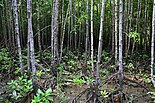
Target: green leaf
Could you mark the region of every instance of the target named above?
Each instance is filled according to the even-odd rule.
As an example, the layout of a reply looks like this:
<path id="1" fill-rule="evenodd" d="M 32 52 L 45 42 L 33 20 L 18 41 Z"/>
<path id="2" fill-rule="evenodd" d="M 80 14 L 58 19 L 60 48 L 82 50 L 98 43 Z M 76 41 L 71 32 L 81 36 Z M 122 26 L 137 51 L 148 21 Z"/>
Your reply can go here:
<path id="1" fill-rule="evenodd" d="M 39 89 L 38 90 L 38 94 L 43 94 L 41 95 L 45 94 Z"/>
<path id="2" fill-rule="evenodd" d="M 50 88 L 46 90 L 45 95 L 46 96 L 47 96 L 51 95 L 52 91 L 52 89 Z"/>

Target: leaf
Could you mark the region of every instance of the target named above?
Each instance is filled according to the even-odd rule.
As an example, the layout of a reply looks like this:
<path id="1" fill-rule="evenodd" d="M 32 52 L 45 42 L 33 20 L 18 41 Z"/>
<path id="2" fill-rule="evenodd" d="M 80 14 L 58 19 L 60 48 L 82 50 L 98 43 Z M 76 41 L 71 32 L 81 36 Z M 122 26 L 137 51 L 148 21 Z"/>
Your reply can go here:
<path id="1" fill-rule="evenodd" d="M 50 88 L 46 90 L 45 95 L 46 96 L 47 96 L 51 95 L 52 91 L 52 89 Z"/>
<path id="2" fill-rule="evenodd" d="M 44 95 L 44 94 L 39 88 L 38 90 L 38 94 Z"/>

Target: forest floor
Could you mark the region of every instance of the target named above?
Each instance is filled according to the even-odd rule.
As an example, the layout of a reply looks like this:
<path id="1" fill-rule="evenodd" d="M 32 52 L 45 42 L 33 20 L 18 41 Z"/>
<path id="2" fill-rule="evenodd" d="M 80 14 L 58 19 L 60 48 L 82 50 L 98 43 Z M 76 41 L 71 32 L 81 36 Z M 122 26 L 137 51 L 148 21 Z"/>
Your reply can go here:
<path id="1" fill-rule="evenodd" d="M 52 98 L 54 99 L 52 103 L 90 103 L 92 95 L 93 89 L 93 84 L 95 79 L 92 79 L 90 75 L 91 67 L 91 61 L 87 61 L 87 65 L 85 62 L 85 55 L 83 54 L 77 56 L 76 53 L 70 53 L 68 57 L 67 53 L 63 58 L 63 62 L 57 67 L 57 71 L 52 71 L 54 73 L 51 73 L 51 70 L 47 65 L 43 64 L 43 67 L 45 67 L 49 75 L 47 75 L 43 72 L 41 68 L 37 68 L 37 80 L 38 86 L 44 93 L 48 88 L 52 88 Z M 131 57 L 124 58 L 123 65 L 124 70 L 123 93 L 123 97 L 124 103 L 154 103 L 152 97 L 155 97 L 155 90 L 151 84 L 150 73 L 150 59 L 148 55 L 142 54 L 136 54 Z M 115 66 L 113 57 L 111 57 L 111 54 L 104 51 L 102 54 L 103 59 L 101 64 L 100 75 L 100 85 L 98 89 L 97 87 L 99 99 L 99 102 L 96 103 L 120 103 L 120 97 L 118 89 L 119 89 L 119 78 L 118 74 L 114 68 Z M 33 98 L 31 89 L 26 90 L 26 96 L 27 97 L 18 97 L 17 93 L 14 97 L 12 97 L 14 94 L 7 88 L 13 84 L 17 85 L 15 92 L 20 94 L 25 87 L 27 87 L 27 71 L 26 74 L 26 79 L 21 78 L 19 71 L 19 68 L 11 68 L 5 73 L 4 69 L 0 74 L 0 103 L 31 103 Z M 50 55 L 51 53 L 47 51 L 43 56 L 48 65 L 50 63 Z M 89 74 L 85 75 L 81 71 L 86 68 L 87 68 Z M 17 97 L 21 99 L 17 102 L 13 99 L 11 99 Z M 26 65 L 27 60 L 25 55 L 24 61 Z M 20 83 L 19 78 L 24 84 L 17 84 Z M 12 84 L 9 84 L 10 81 L 12 81 Z M 152 95 L 147 93 L 152 92 Z M 14 59 L 18 61 L 18 58 Z M 36 60 L 39 61 L 37 57 Z M 37 101 L 33 103 L 38 103 Z M 6 61 L 4 62 L 7 65 Z M 27 99 L 32 98 L 29 100 Z M 93 62 L 96 63 L 96 61 Z M 5 60 L 1 61 L 2 62 Z M 10 101 L 12 102 L 7 102 Z M 26 51 L 25 54 L 26 55 Z"/>
<path id="2" fill-rule="evenodd" d="M 149 92 L 143 87 L 140 87 L 144 85 L 149 91 L 150 85 L 151 84 L 145 85 L 143 80 L 138 77 L 136 77 L 140 79 L 137 79 L 136 81 L 137 83 L 131 82 L 133 81 L 124 81 L 123 92 L 126 96 L 124 98 L 124 103 L 152 103 L 152 99 L 151 99 L 150 95 L 146 94 Z M 71 83 L 70 85 L 63 87 L 62 91 L 63 90 L 66 101 L 62 103 L 88 103 L 90 102 L 87 102 L 88 97 L 87 96 L 88 92 L 86 92 L 82 94 L 80 93 L 82 92 L 90 87 L 89 85 L 84 83 L 85 84 L 79 84 Z M 9 94 L 6 94 L 7 87 L 8 77 L 4 77 L 6 78 L 1 79 L 0 86 L 0 94 L 4 95 L 3 96 L 3 98 L 6 97 L 7 99 L 8 95 Z M 111 80 L 109 80 L 107 84 L 100 88 L 103 90 L 111 90 L 109 89 L 113 87 L 115 88 L 119 86 L 118 84 Z M 114 103 L 120 103 L 119 98 L 117 93 L 113 95 Z M 104 98 L 101 97 L 102 102 L 105 103 L 112 103 L 112 101 L 108 99 Z M 76 100 L 78 101 L 74 102 L 72 100 L 80 94 L 82 95 Z M 132 75 L 128 75 L 128 77 L 132 77 L 130 79 L 134 81 L 134 79 Z M 142 83 L 140 84 L 142 85 L 137 84 L 138 83 Z M 4 103 L 5 102 L 0 102 L 0 103 Z M 58 102 L 53 102 L 56 103 L 60 103 Z M 2 99 L 1 97 L 0 99 Z M 27 103 L 26 101 L 25 103 Z M 108 102 L 105 102 L 106 101 Z"/>
<path id="3" fill-rule="evenodd" d="M 134 83 L 127 81 L 125 83 L 124 81 L 123 92 L 126 96 L 124 98 L 124 103 L 152 103 L 152 99 L 151 99 L 150 95 L 147 94 L 148 92 L 149 91 L 144 88 L 135 83 Z M 73 103 L 73 99 L 77 96 L 82 92 L 88 88 L 89 88 L 89 85 L 83 84 L 85 85 L 76 85 L 72 84 L 74 85 L 67 86 L 64 91 L 66 92 L 66 97 L 68 97 L 67 101 L 69 102 L 67 103 Z M 119 97 L 118 94 L 114 94 L 113 96 L 115 97 L 113 97 L 114 101 L 113 99 L 114 102 L 113 102 L 110 100 L 103 98 L 101 98 L 101 101 L 104 103 L 120 103 Z M 76 103 L 87 103 L 87 95 L 85 92 L 77 101 Z M 105 86 L 107 87 L 102 87 L 103 90 L 107 90 L 112 87 L 116 87 L 114 86 L 118 84 L 112 84 L 110 83 Z M 144 86 L 148 89 L 150 88 L 150 85 L 146 85 L 148 86 Z M 142 85 L 144 85 L 143 82 Z M 143 81 L 138 81 L 141 82 Z"/>
<path id="4" fill-rule="evenodd" d="M 124 90 L 123 90 L 125 94 L 129 96 L 134 96 L 129 99 L 136 99 L 132 101 L 133 102 L 126 100 L 124 100 L 124 103 L 152 103 L 152 102 L 151 98 L 147 95 L 147 92 L 144 88 L 138 87 L 129 86 L 125 85 L 124 88 Z M 78 95 L 84 90 L 89 87 L 86 85 L 78 86 L 72 85 L 74 86 L 70 86 L 66 88 L 65 87 L 66 97 L 68 97 L 67 101 L 69 102 L 67 103 L 72 103 L 73 99 Z M 76 103 L 87 103 L 86 94 L 82 94 L 84 95 L 80 98 L 79 99 Z M 117 97 L 114 97 L 114 103 L 120 103 L 120 102 L 117 95 L 113 95 Z M 105 103 L 113 103 L 109 101 L 107 102 L 102 102 Z"/>

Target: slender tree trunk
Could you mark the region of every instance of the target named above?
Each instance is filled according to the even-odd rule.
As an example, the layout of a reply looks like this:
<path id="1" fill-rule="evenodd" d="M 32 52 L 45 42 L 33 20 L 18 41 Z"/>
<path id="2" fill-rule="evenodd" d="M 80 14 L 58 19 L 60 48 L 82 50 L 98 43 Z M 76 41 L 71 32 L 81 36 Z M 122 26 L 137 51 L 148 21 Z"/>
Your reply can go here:
<path id="1" fill-rule="evenodd" d="M 133 1 L 131 0 L 130 3 L 130 14 L 131 16 L 129 20 L 130 24 L 129 22 L 129 34 L 132 30 L 132 20 L 133 8 Z M 130 48 L 130 44 L 131 40 L 129 36 L 128 38 L 128 46 L 126 56 L 127 56 Z"/>
<path id="2" fill-rule="evenodd" d="M 101 11 L 101 15 L 100 28 L 99 39 L 98 50 L 97 63 L 96 77 L 96 82 L 98 86 L 99 84 L 99 75 L 100 65 L 101 59 L 102 49 L 102 45 L 103 37 L 102 39 L 103 34 L 103 30 L 104 16 L 104 11 L 105 5 L 104 7 L 105 3 L 105 0 L 102 0 L 102 6 Z"/>
<path id="3" fill-rule="evenodd" d="M 118 6 L 117 3 L 119 2 L 117 0 L 115 0 L 115 65 L 117 65 L 117 61 L 118 61 L 118 36 L 117 35 L 118 35 L 118 13 L 117 13 L 118 12 Z M 116 70 L 116 68 L 114 68 Z M 115 66 L 116 67 L 116 66 Z"/>
<path id="4" fill-rule="evenodd" d="M 124 12 L 125 16 L 124 15 L 125 19 L 125 24 L 124 22 L 125 26 L 124 24 L 125 37 L 125 42 L 124 40 L 125 48 L 124 47 L 125 51 L 124 49 L 125 53 L 125 56 L 127 54 L 128 40 L 128 34 L 127 36 L 128 32 L 128 14 L 129 16 L 128 11 L 128 4 L 129 0 L 125 0 L 125 8 Z"/>
<path id="5" fill-rule="evenodd" d="M 148 7 L 148 3 L 147 5 L 148 1 L 149 0 L 145 0 L 145 8 L 144 13 L 145 11 L 144 16 L 144 21 L 143 26 L 144 30 L 143 28 L 144 40 L 144 50 L 147 50 L 147 44 L 148 46 L 147 39 L 147 26 L 148 28 L 147 23 L 147 17 Z"/>
<path id="6" fill-rule="evenodd" d="M 136 30 L 135 30 L 138 34 L 139 30 L 138 32 L 139 27 L 139 23 L 140 11 L 141 11 L 140 8 L 141 8 L 140 5 L 141 0 L 138 0 L 138 12 L 136 20 Z M 135 45 L 136 43 L 134 39 L 132 49 L 132 54 L 133 54 L 135 47 Z"/>
<path id="7" fill-rule="evenodd" d="M 30 59 L 32 68 L 33 82 L 34 87 L 36 90 L 36 71 L 35 62 L 34 47 L 33 31 L 32 26 L 32 11 L 31 4 L 31 0 L 27 0 L 27 8 L 28 22 L 28 37 L 29 41 L 28 39 L 29 44 L 27 45 L 29 45 L 30 53 Z"/>
<path id="8" fill-rule="evenodd" d="M 63 46 L 64 44 L 64 39 L 66 26 L 67 20 L 69 9 L 69 7 L 68 7 L 66 15 L 63 26 L 62 37 L 60 48 L 60 63 L 62 59 Z"/>
<path id="9" fill-rule="evenodd" d="M 154 86 L 155 87 L 154 73 L 154 35 L 155 31 L 154 33 L 155 29 L 155 0 L 154 1 L 153 6 L 153 10 L 152 23 L 152 35 L 151 48 L 151 79 Z"/>
<path id="10" fill-rule="evenodd" d="M 7 36 L 7 30 L 6 32 L 7 28 L 7 19 L 6 21 L 7 16 L 5 10 L 6 12 L 6 6 L 4 0 L 3 3 L 5 6 L 5 8 L 3 8 L 3 13 L 2 17 L 3 15 L 2 19 L 3 18 L 2 22 L 3 26 L 2 24 L 3 28 L 4 41 L 5 40 L 4 42 L 6 47 L 8 47 L 8 43 L 7 39 L 8 41 Z"/>
<path id="11" fill-rule="evenodd" d="M 52 55 L 53 62 L 54 64 L 56 60 L 58 63 L 59 58 L 58 49 L 58 0 L 54 0 L 53 3 L 52 18 L 51 33 L 52 33 L 51 38 L 51 48 L 52 50 L 51 49 L 52 52 L 53 57 Z"/>
<path id="12" fill-rule="evenodd" d="M 37 26 L 38 40 L 39 51 L 40 57 L 40 61 L 42 61 L 42 54 L 41 41 L 40 28 L 40 20 L 39 7 L 39 0 L 37 0 L 36 3 L 37 9 L 36 7 L 37 15 Z"/>
<path id="13" fill-rule="evenodd" d="M 122 59 L 122 49 L 123 51 L 122 46 L 122 24 L 123 10 L 123 0 L 120 0 L 119 7 L 119 75 L 120 81 L 119 79 L 120 91 L 121 99 L 121 103 L 123 103 L 123 98 L 122 100 L 123 95 L 122 90 L 123 92 L 123 72 Z"/>
<path id="14" fill-rule="evenodd" d="M 94 58 L 93 60 L 94 55 L 94 51 L 93 46 L 94 45 L 93 42 L 93 38 L 94 40 L 93 35 L 93 14 L 94 8 L 93 10 L 94 6 L 94 0 L 91 0 L 91 58 L 92 64 L 91 62 L 92 68 L 92 77 L 94 77 Z"/>
<path id="15" fill-rule="evenodd" d="M 70 34 L 70 38 L 69 43 L 70 41 L 70 46 L 72 46 L 72 42 L 73 34 L 72 36 L 73 32 L 73 8 L 72 10 L 73 5 L 72 4 L 73 0 L 69 0 L 70 10 L 70 31 L 71 29 Z"/>
<path id="16" fill-rule="evenodd" d="M 54 35 L 55 29 L 54 24 L 55 12 L 54 13 L 55 9 L 55 2 L 57 1 L 53 0 L 52 11 L 52 15 L 51 28 L 51 46 L 52 60 L 52 65 L 54 62 Z"/>
<path id="17" fill-rule="evenodd" d="M 12 51 L 14 54 L 15 52 L 15 37 L 14 32 L 13 19 L 13 11 L 12 13 L 13 9 L 13 5 L 11 0 L 10 5 L 9 12 L 10 16 L 9 14 L 10 18 L 10 26 L 9 24 L 10 28 L 10 34 L 11 32 L 10 37 L 11 43 L 12 47 L 11 45 Z"/>
<path id="18" fill-rule="evenodd" d="M 9 13 L 10 15 L 9 10 L 10 2 L 9 2 L 6 0 L 6 17 L 9 18 L 9 19 L 6 19 L 7 23 L 8 32 L 8 36 L 9 44 L 8 42 L 9 46 L 9 52 L 12 52 L 12 46 L 11 33 L 11 29 L 10 22 L 11 22 L 9 16 L 10 16 Z"/>
<path id="19" fill-rule="evenodd" d="M 15 29 L 16 39 L 18 50 L 19 60 L 20 64 L 20 68 L 21 74 L 23 71 L 22 70 L 23 66 L 22 63 L 22 59 L 21 46 L 20 42 L 19 29 L 18 18 L 18 14 L 17 1 L 15 0 L 13 0 L 14 7 L 14 11 L 15 25 Z"/>
<path id="20" fill-rule="evenodd" d="M 114 53 L 115 41 L 115 37 L 114 39 L 115 35 L 115 8 L 114 4 L 115 6 L 114 0 L 111 0 L 111 9 L 112 21 L 111 19 L 112 23 L 112 53 Z"/>
<path id="21" fill-rule="evenodd" d="M 89 50 L 89 45 L 88 47 L 89 43 L 89 0 L 87 0 L 86 3 L 86 16 L 87 14 L 86 23 L 86 40 L 85 44 L 86 42 L 85 46 L 86 58 L 85 58 L 87 62 L 88 58 L 88 56 L 89 52 L 88 54 Z"/>

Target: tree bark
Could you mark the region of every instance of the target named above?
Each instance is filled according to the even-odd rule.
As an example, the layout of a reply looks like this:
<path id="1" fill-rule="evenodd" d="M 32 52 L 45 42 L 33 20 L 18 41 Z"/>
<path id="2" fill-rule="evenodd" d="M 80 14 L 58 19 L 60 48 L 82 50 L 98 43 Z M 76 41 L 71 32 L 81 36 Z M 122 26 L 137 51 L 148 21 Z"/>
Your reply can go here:
<path id="1" fill-rule="evenodd" d="M 103 37 L 102 39 L 103 34 L 103 30 L 104 18 L 104 12 L 105 4 L 105 0 L 102 0 L 102 4 L 101 13 L 100 28 L 99 37 L 98 52 L 97 59 L 97 64 L 96 77 L 96 82 L 98 86 L 99 84 L 99 75 L 100 65 L 101 59 L 102 49 L 102 45 Z"/>
<path id="2" fill-rule="evenodd" d="M 123 98 L 122 100 L 123 95 L 122 90 L 123 92 L 123 72 L 122 59 L 122 24 L 123 10 L 123 0 L 120 0 L 119 7 L 119 77 L 120 81 L 119 79 L 120 91 L 121 99 L 121 103 L 123 103 Z"/>
<path id="3" fill-rule="evenodd" d="M 37 88 L 35 87 L 36 85 L 36 71 L 35 62 L 34 47 L 34 40 L 33 36 L 32 21 L 32 11 L 31 4 L 31 0 L 27 0 L 27 8 L 28 22 L 28 40 L 29 38 L 28 43 L 29 47 L 30 51 L 29 50 L 30 54 L 30 59 L 32 68 L 33 82 L 34 88 Z"/>
<path id="4" fill-rule="evenodd" d="M 119 2 L 117 0 L 115 0 L 115 65 L 117 65 L 117 61 L 118 61 L 118 36 L 117 35 L 118 35 L 118 13 L 117 13 L 118 12 L 118 6 L 117 3 Z M 116 70 L 116 68 L 114 68 Z M 115 66 L 116 67 L 116 66 Z"/>
<path id="5" fill-rule="evenodd" d="M 151 48 L 151 79 L 154 86 L 155 87 L 154 73 L 154 35 L 155 31 L 154 33 L 155 29 L 155 0 L 154 1 L 153 6 L 153 10 L 152 23 L 152 35 Z"/>
<path id="6" fill-rule="evenodd" d="M 93 14 L 94 8 L 93 10 L 94 6 L 94 0 L 91 0 L 91 58 L 92 64 L 91 62 L 92 68 L 92 72 L 91 70 L 92 74 L 92 77 L 94 77 L 94 58 L 93 60 L 94 54 L 94 49 L 92 48 L 94 48 L 93 44 L 94 46 L 93 39 L 94 39 L 93 36 Z"/>
<path id="7" fill-rule="evenodd" d="M 53 54 L 52 59 L 54 60 L 52 60 L 54 64 L 56 60 L 58 63 L 59 58 L 58 49 L 58 0 L 54 0 L 53 2 L 52 17 L 51 32 L 52 33 L 51 36 L 51 46 L 52 56 Z"/>
<path id="8" fill-rule="evenodd" d="M 14 7 L 14 11 L 15 25 L 15 29 L 16 39 L 18 50 L 19 59 L 20 65 L 20 69 L 21 75 L 23 71 L 22 70 L 23 66 L 22 63 L 22 59 L 21 46 L 19 32 L 19 27 L 18 18 L 18 14 L 17 1 L 15 0 L 13 0 Z"/>
<path id="9" fill-rule="evenodd" d="M 36 3 L 37 9 L 36 7 L 37 15 L 37 26 L 38 40 L 39 51 L 40 57 L 40 61 L 42 61 L 42 54 L 41 41 L 40 28 L 40 19 L 39 6 L 39 0 L 37 0 Z"/>

